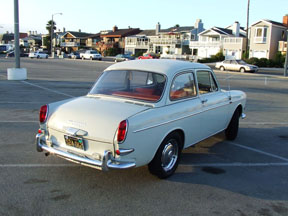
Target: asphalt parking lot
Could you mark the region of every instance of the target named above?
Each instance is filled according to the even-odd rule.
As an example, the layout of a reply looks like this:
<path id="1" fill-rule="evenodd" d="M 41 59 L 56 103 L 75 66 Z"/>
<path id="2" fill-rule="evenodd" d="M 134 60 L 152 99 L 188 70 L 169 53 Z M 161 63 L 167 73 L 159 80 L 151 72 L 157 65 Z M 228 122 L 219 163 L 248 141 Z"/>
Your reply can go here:
<path id="1" fill-rule="evenodd" d="M 112 63 L 96 61 L 79 61 L 56 59 L 22 59 L 21 66 L 28 69 L 28 81 L 7 81 L 7 68 L 14 67 L 13 58 L 9 59 L 0 58 L 0 215 L 192 215 L 220 215 L 253 216 L 288 215 L 288 78 L 255 74 L 216 72 L 217 78 L 224 89 L 237 89 L 245 91 L 247 96 L 246 120 L 241 120 L 238 138 L 234 142 L 226 141 L 221 133 L 185 150 L 176 173 L 168 179 L 160 180 L 150 174 L 147 167 L 143 167 L 120 171 L 102 172 L 74 164 L 53 156 L 45 157 L 43 153 L 37 153 L 34 140 L 38 129 L 38 111 L 41 105 L 86 94 L 102 71 Z"/>

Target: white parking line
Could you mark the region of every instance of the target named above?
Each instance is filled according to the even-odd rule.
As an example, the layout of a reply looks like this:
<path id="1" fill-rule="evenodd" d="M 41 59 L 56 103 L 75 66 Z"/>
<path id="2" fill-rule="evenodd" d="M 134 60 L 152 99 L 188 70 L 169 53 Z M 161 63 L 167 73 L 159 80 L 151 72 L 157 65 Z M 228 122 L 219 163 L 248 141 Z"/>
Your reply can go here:
<path id="1" fill-rule="evenodd" d="M 56 90 L 54 90 L 44 87 L 34 84 L 30 83 L 26 81 L 21 81 L 22 83 L 30 85 L 44 90 L 52 92 L 57 94 L 62 95 L 73 98 L 74 97 L 76 97 Z"/>
<path id="2" fill-rule="evenodd" d="M 288 159 L 277 155 L 262 151 L 263 150 L 260 150 L 250 147 L 239 144 L 233 142 L 227 141 L 224 142 L 227 143 L 231 145 L 239 147 L 245 149 L 252 151 L 268 156 L 282 160 L 286 162 L 288 162 Z M 215 138 L 214 138 L 215 140 L 220 141 L 222 142 L 223 140 Z"/>
<path id="3" fill-rule="evenodd" d="M 235 162 L 237 163 L 204 163 L 184 164 L 179 164 L 179 167 L 187 168 L 192 167 L 190 168 L 197 167 L 267 167 L 284 166 L 288 166 L 288 163 L 241 163 Z M 65 167 L 83 167 L 83 166 L 76 164 L 0 164 L 0 168 L 47 168 L 52 167 L 50 168 Z"/>
<path id="4" fill-rule="evenodd" d="M 204 163 L 186 164 L 179 164 L 179 167 L 259 167 L 276 166 L 288 166 L 288 163 L 285 162 L 281 163 L 244 163 L 237 162 L 233 163 Z"/>
<path id="5" fill-rule="evenodd" d="M 241 125 L 288 125 L 288 122 L 240 122 Z"/>
<path id="6" fill-rule="evenodd" d="M 80 165 L 74 164 L 0 164 L 0 167 L 3 168 L 36 168 L 40 167 L 38 168 L 45 167 L 43 168 L 50 167 L 75 167 Z"/>

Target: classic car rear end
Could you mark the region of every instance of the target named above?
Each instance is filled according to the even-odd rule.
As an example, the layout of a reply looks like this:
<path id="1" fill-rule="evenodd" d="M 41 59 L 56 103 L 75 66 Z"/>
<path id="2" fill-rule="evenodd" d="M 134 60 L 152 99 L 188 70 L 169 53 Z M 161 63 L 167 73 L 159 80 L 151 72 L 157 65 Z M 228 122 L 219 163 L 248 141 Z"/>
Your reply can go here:
<path id="1" fill-rule="evenodd" d="M 235 139 L 238 131 L 239 117 L 244 117 L 244 111 L 246 100 L 246 94 L 240 91 L 227 91 L 221 90 L 211 69 L 205 65 L 171 60 L 148 60 L 146 61 L 134 61 L 115 64 L 106 69 L 89 93 L 85 96 L 42 106 L 40 110 L 40 128 L 36 137 L 38 151 L 45 151 L 75 162 L 102 170 L 115 169 L 121 169 L 148 165 L 150 172 L 161 178 L 166 178 L 173 174 L 178 166 L 181 150 L 224 130 L 228 139 Z"/>

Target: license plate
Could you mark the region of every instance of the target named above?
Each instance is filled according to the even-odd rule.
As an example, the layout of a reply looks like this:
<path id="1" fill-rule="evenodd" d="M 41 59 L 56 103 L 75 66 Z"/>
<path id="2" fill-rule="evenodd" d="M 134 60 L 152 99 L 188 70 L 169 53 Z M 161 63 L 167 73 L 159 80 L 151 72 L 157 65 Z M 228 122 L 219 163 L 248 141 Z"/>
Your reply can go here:
<path id="1" fill-rule="evenodd" d="M 65 135 L 65 137 L 64 135 L 66 145 L 74 147 L 80 149 L 85 150 L 84 146 L 84 142 L 82 138 L 73 137 Z"/>

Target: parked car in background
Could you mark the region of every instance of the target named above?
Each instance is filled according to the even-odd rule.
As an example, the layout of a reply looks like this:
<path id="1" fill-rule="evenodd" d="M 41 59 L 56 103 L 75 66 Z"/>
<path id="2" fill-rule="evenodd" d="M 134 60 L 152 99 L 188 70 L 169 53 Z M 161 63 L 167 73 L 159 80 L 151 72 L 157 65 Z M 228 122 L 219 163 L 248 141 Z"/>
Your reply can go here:
<path id="1" fill-rule="evenodd" d="M 246 72 L 256 72 L 258 71 L 258 67 L 254 65 L 251 65 L 242 60 L 224 60 L 224 61 L 216 63 L 215 68 L 222 70 L 220 71 L 228 70 L 235 71 L 239 71 L 243 73 Z"/>
<path id="2" fill-rule="evenodd" d="M 85 59 L 96 60 L 94 59 L 98 60 L 102 60 L 102 55 L 100 54 L 95 50 L 86 50 L 85 53 L 80 53 L 80 57 L 83 61 Z"/>
<path id="3" fill-rule="evenodd" d="M 237 136 L 240 117 L 245 117 L 246 93 L 237 90 L 227 91 L 221 89 L 213 72 L 208 66 L 202 64 L 173 60 L 147 60 L 145 61 L 127 61 L 111 65 L 104 71 L 88 94 L 84 96 L 44 105 L 40 109 L 40 128 L 36 137 L 37 150 L 53 154 L 74 162 L 101 170 L 118 169 L 125 169 L 147 165 L 151 173 L 161 178 L 166 178 L 172 175 L 178 166 L 180 155 L 182 150 L 224 130 L 227 139 L 232 140 Z"/>
<path id="4" fill-rule="evenodd" d="M 142 56 L 139 56 L 138 59 L 159 59 L 159 55 L 158 57 L 155 53 L 147 53 Z"/>
<path id="5" fill-rule="evenodd" d="M 115 56 L 115 62 L 119 62 L 124 61 L 133 60 L 136 58 L 128 54 L 119 54 Z"/>
<path id="6" fill-rule="evenodd" d="M 80 59 L 80 53 L 78 52 L 73 52 L 69 54 L 68 53 L 68 58 L 75 59 Z"/>
<path id="7" fill-rule="evenodd" d="M 48 54 L 41 51 L 35 51 L 37 52 L 33 52 L 29 53 L 29 57 L 32 58 L 38 58 L 36 59 L 42 58 L 46 58 L 47 59 L 48 58 Z"/>

